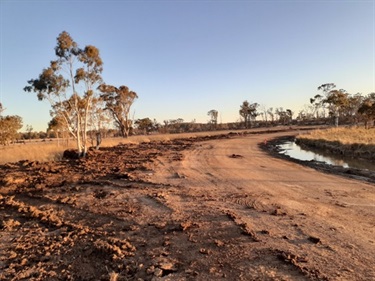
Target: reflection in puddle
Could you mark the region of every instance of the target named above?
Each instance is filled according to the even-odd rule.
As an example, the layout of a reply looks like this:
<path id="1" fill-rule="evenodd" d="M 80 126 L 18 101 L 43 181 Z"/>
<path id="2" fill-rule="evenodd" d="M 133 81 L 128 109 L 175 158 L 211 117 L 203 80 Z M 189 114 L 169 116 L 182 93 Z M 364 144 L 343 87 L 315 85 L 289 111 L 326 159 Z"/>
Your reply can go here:
<path id="1" fill-rule="evenodd" d="M 303 149 L 299 146 L 293 141 L 289 141 L 279 145 L 279 147 L 282 151 L 281 152 L 293 158 L 305 161 L 309 161 L 313 160 L 315 161 L 324 162 L 331 165 L 341 166 L 347 168 L 365 169 L 375 171 L 375 163 L 368 161 L 360 159 L 348 158 L 342 157 L 324 152 L 320 151 L 319 152 L 315 151 L 311 151 Z"/>

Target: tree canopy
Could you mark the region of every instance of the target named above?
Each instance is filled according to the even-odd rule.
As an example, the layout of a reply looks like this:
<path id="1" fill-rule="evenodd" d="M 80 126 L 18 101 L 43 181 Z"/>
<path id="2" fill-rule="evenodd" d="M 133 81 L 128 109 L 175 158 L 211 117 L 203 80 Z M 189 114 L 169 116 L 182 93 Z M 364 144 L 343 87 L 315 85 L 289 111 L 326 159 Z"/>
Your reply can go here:
<path id="1" fill-rule="evenodd" d="M 101 92 L 101 97 L 105 103 L 105 109 L 110 111 L 114 119 L 116 125 L 119 129 L 122 136 L 128 138 L 130 130 L 132 126 L 132 121 L 130 118 L 130 109 L 135 100 L 139 97 L 135 92 L 129 90 L 129 88 L 125 86 L 116 87 L 111 85 L 102 84 L 98 87 Z"/>
<path id="2" fill-rule="evenodd" d="M 51 116 L 60 118 L 70 133 L 77 141 L 77 147 L 79 154 L 83 156 L 86 154 L 88 142 L 87 137 L 87 132 L 91 116 L 90 112 L 93 108 L 93 102 L 95 98 L 97 86 L 102 83 L 101 73 L 103 69 L 103 63 L 101 59 L 99 51 L 95 46 L 89 45 L 83 48 L 79 48 L 68 32 L 64 31 L 57 37 L 57 43 L 55 50 L 56 60 L 51 61 L 49 66 L 42 71 L 38 78 L 29 80 L 28 85 L 23 89 L 27 92 L 35 92 L 39 100 L 48 100 L 52 107 Z"/>
<path id="3" fill-rule="evenodd" d="M 255 119 L 257 116 L 257 109 L 259 105 L 258 103 L 249 103 L 246 99 L 240 106 L 239 114 L 244 120 L 245 129 L 246 127 L 247 129 L 250 125 L 251 127 L 251 121 Z"/>
<path id="4" fill-rule="evenodd" d="M 12 115 L 2 116 L 2 112 L 5 110 L 0 102 L 0 144 L 2 145 L 6 145 L 15 140 L 18 138 L 18 130 L 22 128 L 22 119 L 20 116 L 16 115 Z"/>

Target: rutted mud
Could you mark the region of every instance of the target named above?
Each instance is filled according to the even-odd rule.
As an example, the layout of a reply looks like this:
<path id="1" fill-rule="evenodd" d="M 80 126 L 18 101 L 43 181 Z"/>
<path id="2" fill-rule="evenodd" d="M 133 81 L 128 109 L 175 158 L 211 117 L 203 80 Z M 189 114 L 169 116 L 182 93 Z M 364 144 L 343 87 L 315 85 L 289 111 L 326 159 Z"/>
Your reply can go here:
<path id="1" fill-rule="evenodd" d="M 266 139 L 287 133 L 274 133 L 266 135 L 240 135 L 236 134 L 180 140 L 123 145 L 89 152 L 88 158 L 49 163 L 23 161 L 0 166 L 0 280 L 369 280 L 374 279 L 375 243 L 374 237 L 375 193 L 373 185 L 323 174 L 301 166 L 272 158 L 257 146 Z"/>

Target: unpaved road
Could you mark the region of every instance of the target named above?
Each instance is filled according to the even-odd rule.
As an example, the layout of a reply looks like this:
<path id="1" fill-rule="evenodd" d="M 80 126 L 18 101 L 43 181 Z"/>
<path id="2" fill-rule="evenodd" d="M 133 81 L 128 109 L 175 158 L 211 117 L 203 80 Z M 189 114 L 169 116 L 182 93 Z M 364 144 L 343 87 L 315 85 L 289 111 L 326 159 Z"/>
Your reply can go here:
<path id="1" fill-rule="evenodd" d="M 2 166 L 2 186 L 0 194 L 0 258 L 0 280 L 145 280 L 375 280 L 375 186 L 364 182 L 322 173 L 307 167 L 272 157 L 258 147 L 259 143 L 277 136 L 294 134 L 294 132 L 251 135 L 230 135 L 220 139 L 182 140 L 117 147 L 90 154 L 89 159 L 52 164 L 18 163 Z"/>

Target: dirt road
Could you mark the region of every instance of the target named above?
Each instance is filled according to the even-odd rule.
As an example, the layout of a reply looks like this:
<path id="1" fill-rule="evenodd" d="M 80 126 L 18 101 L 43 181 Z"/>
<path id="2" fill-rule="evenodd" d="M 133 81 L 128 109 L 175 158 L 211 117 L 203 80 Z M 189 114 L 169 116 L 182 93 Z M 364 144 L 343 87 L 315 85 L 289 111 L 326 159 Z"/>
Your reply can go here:
<path id="1" fill-rule="evenodd" d="M 207 251 L 220 252 L 214 259 L 199 258 L 202 265 L 210 264 L 215 272 L 245 280 L 274 278 L 282 280 L 311 278 L 335 280 L 375 280 L 375 186 L 335 176 L 323 174 L 306 167 L 270 157 L 258 148 L 258 143 L 263 141 L 264 135 L 256 135 L 225 140 L 204 142 L 192 151 L 186 151 L 184 160 L 178 163 L 164 164 L 157 174 L 160 182 L 171 183 L 181 188 L 177 193 L 168 193 L 165 200 L 165 205 L 172 209 L 175 217 L 196 222 L 200 225 L 192 234 L 200 245 L 212 242 Z M 226 259 L 226 264 L 221 267 L 219 262 Z"/>
<path id="2" fill-rule="evenodd" d="M 284 133 L 231 136 L 220 139 L 199 141 L 183 140 L 118 147 L 94 153 L 86 160 L 56 164 L 16 164 L 3 167 L 3 184 L 0 195 L 0 215 L 2 220 L 0 242 L 0 280 L 20 280 L 24 278 L 31 280 L 375 280 L 375 185 L 332 175 L 324 174 L 310 168 L 271 157 L 257 145 L 264 140 L 292 133 Z"/>

